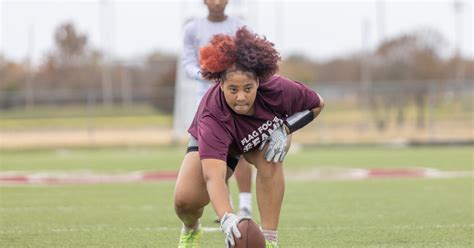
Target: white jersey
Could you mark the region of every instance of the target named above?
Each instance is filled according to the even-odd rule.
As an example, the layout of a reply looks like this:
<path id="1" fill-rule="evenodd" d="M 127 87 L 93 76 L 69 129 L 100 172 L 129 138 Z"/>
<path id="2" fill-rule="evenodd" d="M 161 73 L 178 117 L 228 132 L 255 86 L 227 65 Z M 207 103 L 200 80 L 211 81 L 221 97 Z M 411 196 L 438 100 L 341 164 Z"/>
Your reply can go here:
<path id="1" fill-rule="evenodd" d="M 200 101 L 202 97 L 212 84 L 204 80 L 200 74 L 200 69 L 198 55 L 200 48 L 209 43 L 213 36 L 217 34 L 223 34 L 234 35 L 237 30 L 244 25 L 240 19 L 228 16 L 223 22 L 213 22 L 205 18 L 201 18 L 195 19 L 187 23 L 184 28 L 184 45 L 182 57 L 182 65 L 186 75 L 192 79 L 198 80 L 200 85 L 199 85 L 197 94 L 198 96 L 198 101 Z"/>

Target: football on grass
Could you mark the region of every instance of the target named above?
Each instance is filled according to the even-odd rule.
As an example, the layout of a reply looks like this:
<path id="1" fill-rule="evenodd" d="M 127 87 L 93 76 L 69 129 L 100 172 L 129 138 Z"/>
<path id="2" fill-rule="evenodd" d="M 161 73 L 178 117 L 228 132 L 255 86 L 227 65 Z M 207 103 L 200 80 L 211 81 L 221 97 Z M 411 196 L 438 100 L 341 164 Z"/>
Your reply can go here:
<path id="1" fill-rule="evenodd" d="M 235 242 L 235 248 L 265 248 L 265 239 L 259 227 L 253 220 L 249 220 L 245 219 L 246 220 L 242 220 L 238 225 L 238 228 L 241 234 L 241 239 L 235 238 Z"/>

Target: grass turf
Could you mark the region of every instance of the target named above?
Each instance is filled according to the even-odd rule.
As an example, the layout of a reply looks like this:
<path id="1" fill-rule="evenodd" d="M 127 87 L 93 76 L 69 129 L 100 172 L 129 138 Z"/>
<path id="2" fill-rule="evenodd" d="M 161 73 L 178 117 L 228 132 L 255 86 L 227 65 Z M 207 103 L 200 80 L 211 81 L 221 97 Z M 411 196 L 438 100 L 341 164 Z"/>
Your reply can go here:
<path id="1" fill-rule="evenodd" d="M 473 178 L 459 178 L 455 179 L 394 179 L 351 181 L 319 181 L 309 182 L 287 181 L 286 193 L 281 217 L 279 238 L 282 247 L 473 247 Z M 2 247 L 176 247 L 181 224 L 174 213 L 172 203 L 173 181 L 152 183 L 89 185 L 0 187 L 0 243 Z M 0 152 L 1 170 L 66 170 L 87 169 L 101 171 L 153 170 L 176 170 L 184 152 L 183 148 L 158 148 L 145 150 L 127 149 L 9 152 Z M 320 166 L 357 167 L 368 168 L 424 166 L 449 170 L 472 170 L 472 147 L 452 148 L 373 148 L 328 147 L 322 148 L 304 149 L 301 153 L 289 155 L 286 165 L 287 169 Z M 204 233 L 201 247 L 223 247 L 223 234 L 217 231 Z M 215 218 L 212 209 L 209 205 L 202 220 L 205 227 L 219 227 L 211 221 Z M 232 192 L 236 192 L 235 182 L 231 182 Z"/>
<path id="2" fill-rule="evenodd" d="M 377 180 L 342 182 L 288 182 L 281 220 L 280 239 L 281 247 L 472 247 L 472 232 L 473 228 L 472 201 L 467 200 L 472 196 L 472 179 L 447 179 L 437 180 L 424 179 L 420 180 Z M 38 187 L 6 187 L 1 189 L 2 195 L 0 241 L 3 247 L 176 247 L 180 224 L 173 211 L 172 202 L 173 182 L 161 182 L 161 183 Z M 219 232 L 208 232 L 203 236 L 202 247 L 223 247 L 223 235 Z M 202 223 L 207 227 L 218 227 L 212 221 L 214 217 L 211 208 L 207 207 Z"/>

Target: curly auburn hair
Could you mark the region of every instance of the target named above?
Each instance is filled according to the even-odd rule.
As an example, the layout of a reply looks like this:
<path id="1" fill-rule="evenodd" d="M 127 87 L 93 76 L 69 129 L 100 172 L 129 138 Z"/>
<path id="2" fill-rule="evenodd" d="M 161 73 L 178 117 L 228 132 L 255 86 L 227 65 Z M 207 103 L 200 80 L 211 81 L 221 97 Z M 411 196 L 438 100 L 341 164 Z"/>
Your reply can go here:
<path id="1" fill-rule="evenodd" d="M 264 37 L 261 37 L 247 30 L 246 27 L 242 27 L 236 32 L 235 36 L 223 35 L 215 35 L 209 44 L 201 48 L 199 61 L 201 66 L 201 73 L 204 79 L 221 82 L 225 79 L 226 73 L 229 69 L 234 70 L 239 70 L 245 72 L 249 72 L 260 80 L 264 80 L 275 74 L 278 70 L 278 62 L 281 58 L 278 52 L 274 47 L 274 44 L 269 41 Z"/>

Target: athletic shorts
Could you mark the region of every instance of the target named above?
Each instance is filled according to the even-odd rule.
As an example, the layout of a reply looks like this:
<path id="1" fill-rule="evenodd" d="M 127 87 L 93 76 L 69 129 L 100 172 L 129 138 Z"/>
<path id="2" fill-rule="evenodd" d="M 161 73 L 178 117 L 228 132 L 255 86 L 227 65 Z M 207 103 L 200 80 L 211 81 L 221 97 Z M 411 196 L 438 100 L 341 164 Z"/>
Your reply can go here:
<path id="1" fill-rule="evenodd" d="M 235 167 L 236 167 L 240 158 L 240 156 L 239 156 L 228 154 L 226 163 L 229 168 L 233 171 L 235 171 Z M 188 143 L 187 152 L 188 153 L 194 151 L 198 151 L 198 142 L 196 138 L 192 137 L 191 137 Z"/>

